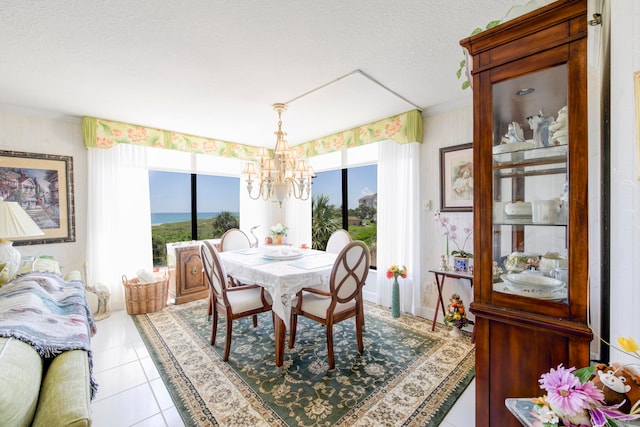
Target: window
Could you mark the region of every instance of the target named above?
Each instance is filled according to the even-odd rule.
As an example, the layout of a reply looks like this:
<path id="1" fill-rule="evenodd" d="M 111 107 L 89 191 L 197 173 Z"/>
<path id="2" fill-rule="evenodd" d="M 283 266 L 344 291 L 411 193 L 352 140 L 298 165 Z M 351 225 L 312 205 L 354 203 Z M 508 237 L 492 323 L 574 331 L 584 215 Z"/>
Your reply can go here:
<path id="1" fill-rule="evenodd" d="M 362 240 L 368 245 L 371 253 L 371 264 L 374 268 L 376 264 L 377 210 L 377 165 L 367 165 L 323 172 L 318 172 L 313 184 L 312 224 L 313 248 L 324 249 L 331 233 L 339 228 L 347 229 L 354 240 Z"/>
<path id="2" fill-rule="evenodd" d="M 166 244 L 173 242 L 219 238 L 227 229 L 239 227 L 239 191 L 240 179 L 220 176 L 158 171 L 149 171 L 150 198 L 152 233 L 153 261 L 155 266 L 166 265 Z"/>

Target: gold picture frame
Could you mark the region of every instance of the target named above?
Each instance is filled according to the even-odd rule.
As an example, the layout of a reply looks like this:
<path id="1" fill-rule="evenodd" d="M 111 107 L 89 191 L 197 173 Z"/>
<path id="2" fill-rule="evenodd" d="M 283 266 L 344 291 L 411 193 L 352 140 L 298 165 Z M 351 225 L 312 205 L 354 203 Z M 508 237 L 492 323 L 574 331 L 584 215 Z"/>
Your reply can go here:
<path id="1" fill-rule="evenodd" d="M 69 156 L 43 154 L 8 151 L 0 151 L 0 195 L 4 200 L 18 202 L 39 226 L 45 235 L 34 238 L 11 238 L 15 246 L 67 242 L 75 242 L 75 223 L 73 189 L 73 159 Z"/>

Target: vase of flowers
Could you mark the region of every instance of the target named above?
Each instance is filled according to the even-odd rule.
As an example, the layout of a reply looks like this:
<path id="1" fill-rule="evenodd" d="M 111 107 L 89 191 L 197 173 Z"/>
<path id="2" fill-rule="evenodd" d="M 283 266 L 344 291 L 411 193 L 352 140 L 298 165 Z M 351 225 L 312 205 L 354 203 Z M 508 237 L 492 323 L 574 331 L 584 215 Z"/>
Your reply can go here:
<path id="1" fill-rule="evenodd" d="M 451 336 L 457 337 L 462 335 L 461 330 L 465 325 L 473 324 L 473 322 L 467 318 L 465 308 L 462 300 L 458 294 L 454 293 L 450 298 L 448 307 L 444 319 L 445 325 L 453 327 L 450 332 Z"/>
<path id="2" fill-rule="evenodd" d="M 591 427 L 618 426 L 617 421 L 640 420 L 640 400 L 629 399 L 632 395 L 630 383 L 635 383 L 638 378 L 632 379 L 633 374 L 626 370 L 627 366 L 614 365 L 603 369 L 597 365 L 578 369 L 565 367 L 561 364 L 542 375 L 539 381 L 540 388 L 546 390 L 547 394 L 541 397 L 533 399 L 534 406 L 532 414 L 543 427 L 572 426 Z M 617 339 L 622 350 L 612 347 L 640 359 L 640 348 L 633 338 L 621 338 Z M 621 401 L 615 394 L 622 394 Z"/>
<path id="3" fill-rule="evenodd" d="M 274 244 L 278 245 L 282 245 L 284 237 L 285 237 L 288 230 L 288 227 L 284 226 L 280 223 L 278 223 L 270 228 L 270 232 L 273 237 Z"/>
<path id="4" fill-rule="evenodd" d="M 400 307 L 399 288 L 398 277 L 402 277 L 403 279 L 407 277 L 407 268 L 403 265 L 401 269 L 398 265 L 392 265 L 387 271 L 386 275 L 389 279 L 393 278 L 392 291 L 392 296 L 391 313 L 394 318 L 400 317 Z"/>
<path id="5" fill-rule="evenodd" d="M 471 237 L 473 230 L 469 227 L 465 227 L 463 230 L 465 236 L 461 246 L 458 242 L 457 226 L 449 221 L 449 218 L 441 215 L 441 214 L 438 210 L 434 215 L 434 221 L 440 225 L 442 232 L 446 239 L 446 255 L 448 259 L 450 255 L 454 257 L 454 261 L 453 265 L 455 271 L 467 271 L 469 266 L 469 258 L 473 258 L 473 253 L 465 251 L 467 243 Z M 449 241 L 452 241 L 456 248 L 449 254 Z"/>

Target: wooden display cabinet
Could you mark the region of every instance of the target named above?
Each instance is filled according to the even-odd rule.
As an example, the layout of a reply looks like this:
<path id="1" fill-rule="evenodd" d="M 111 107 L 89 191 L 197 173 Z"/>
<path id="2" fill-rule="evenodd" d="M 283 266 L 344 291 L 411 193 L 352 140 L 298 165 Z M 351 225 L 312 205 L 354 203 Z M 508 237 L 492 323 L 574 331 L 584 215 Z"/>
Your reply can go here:
<path id="1" fill-rule="evenodd" d="M 587 0 L 561 0 L 461 41 L 471 57 L 474 117 L 474 301 L 469 307 L 476 317 L 476 425 L 480 427 L 521 425 L 505 408 L 505 398 L 534 397 L 542 395 L 538 381 L 541 375 L 562 363 L 566 367 L 589 365 L 589 349 L 592 333 L 587 324 L 588 286 L 588 231 L 587 50 Z M 532 258 L 551 253 L 561 254 L 568 268 L 559 282 L 547 275 L 549 287 L 541 289 L 529 284 L 532 279 L 523 277 L 513 260 L 515 253 Z M 532 203 L 534 213 L 511 217 L 504 215 L 504 204 L 514 202 Z M 494 263 L 503 268 L 509 268 L 512 275 L 496 274 Z M 558 121 L 549 133 L 550 117 Z"/>
<path id="2" fill-rule="evenodd" d="M 209 293 L 208 288 L 208 284 L 204 276 L 203 267 L 200 255 L 200 243 L 196 242 L 187 244 L 181 243 L 171 244 L 167 245 L 168 249 L 169 277 L 169 297 L 174 300 L 174 304 L 180 304 L 208 297 Z M 176 255 L 170 254 L 171 250 Z"/>

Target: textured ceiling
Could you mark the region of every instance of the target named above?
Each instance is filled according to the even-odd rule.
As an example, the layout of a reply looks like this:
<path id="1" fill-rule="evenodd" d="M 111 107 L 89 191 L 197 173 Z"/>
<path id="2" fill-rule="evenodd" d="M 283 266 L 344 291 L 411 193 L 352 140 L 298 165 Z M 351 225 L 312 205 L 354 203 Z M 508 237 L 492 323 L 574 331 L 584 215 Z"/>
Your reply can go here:
<path id="1" fill-rule="evenodd" d="M 379 0 L 274 1 L 254 0 L 135 0 L 46 0 L 1 0 L 0 7 L 0 107 L 58 117 L 92 116 L 248 144 L 273 146 L 277 119 L 272 103 L 291 101 L 282 121 L 291 145 L 419 107 L 423 109 L 468 100 L 472 92 L 461 90 L 455 73 L 462 56 L 458 41 L 490 21 L 503 18 L 514 2 L 507 0 L 405 0 L 396 2 Z"/>

